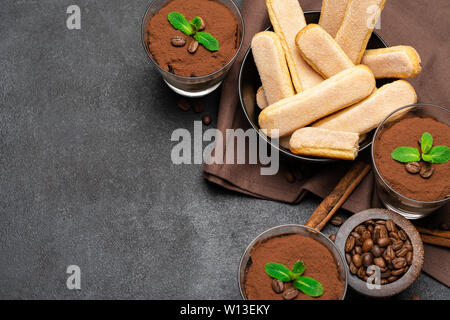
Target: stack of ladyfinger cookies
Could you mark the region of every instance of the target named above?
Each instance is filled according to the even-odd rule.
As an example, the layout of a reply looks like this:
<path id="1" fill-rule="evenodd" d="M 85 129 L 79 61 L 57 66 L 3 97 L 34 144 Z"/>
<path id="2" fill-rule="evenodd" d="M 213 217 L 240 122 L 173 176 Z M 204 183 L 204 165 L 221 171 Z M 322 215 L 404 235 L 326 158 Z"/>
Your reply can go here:
<path id="1" fill-rule="evenodd" d="M 252 41 L 252 51 L 262 84 L 256 94 L 256 102 L 262 110 L 258 119 L 260 127 L 269 137 L 280 139 L 280 144 L 290 149 L 295 154 L 338 159 L 354 160 L 358 154 L 360 137 L 376 128 L 385 117 L 398 108 L 418 102 L 414 87 L 404 80 L 398 80 L 377 88 L 375 79 L 386 78 L 409 78 L 417 75 L 421 72 L 420 58 L 416 50 L 408 46 L 400 46 L 371 50 L 365 50 L 386 0 L 323 0 L 319 24 L 307 24 L 299 0 L 265 0 L 274 32 L 264 31 L 255 35 Z"/>

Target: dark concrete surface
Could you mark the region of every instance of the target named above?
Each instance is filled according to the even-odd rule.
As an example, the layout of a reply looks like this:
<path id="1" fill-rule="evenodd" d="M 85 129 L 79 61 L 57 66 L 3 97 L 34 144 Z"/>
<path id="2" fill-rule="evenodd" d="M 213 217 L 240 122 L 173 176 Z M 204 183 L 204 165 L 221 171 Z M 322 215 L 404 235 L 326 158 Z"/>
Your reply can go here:
<path id="1" fill-rule="evenodd" d="M 16 1 L 2 1 L 0 13 L 0 85 L 1 91 L 0 126 L 0 298 L 51 299 L 57 298 L 232 299 L 240 299 L 237 282 L 237 266 L 243 250 L 256 235 L 270 227 L 286 223 L 304 223 L 320 200 L 309 196 L 299 205 L 295 206 L 250 198 L 223 189 L 203 181 L 201 166 L 195 165 L 175 166 L 170 160 L 172 131 L 178 128 L 193 129 L 193 121 L 201 119 L 199 114 L 181 112 L 176 106 L 177 96 L 169 90 L 149 63 L 140 42 L 140 21 L 149 1 L 61 0 Z M 449 289 L 423 273 L 416 283 L 399 297 L 406 300 L 417 294 L 423 299 L 450 299 Z M 82 12 L 82 29 L 74 31 L 66 28 L 66 8 L 72 4 L 80 5 Z M 66 285 L 66 267 L 73 264 L 81 267 L 81 290 L 67 290 Z M 208 113 L 217 119 L 218 92 L 205 99 Z M 330 234 L 334 229 L 328 226 L 324 233 Z"/>

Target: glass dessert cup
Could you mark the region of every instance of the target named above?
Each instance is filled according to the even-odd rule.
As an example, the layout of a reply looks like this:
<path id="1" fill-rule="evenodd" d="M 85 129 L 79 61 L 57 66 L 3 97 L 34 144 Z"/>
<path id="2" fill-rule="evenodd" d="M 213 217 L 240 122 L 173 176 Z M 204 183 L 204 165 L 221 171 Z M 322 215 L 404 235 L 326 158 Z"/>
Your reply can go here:
<path id="1" fill-rule="evenodd" d="M 240 10 L 232 0 L 216 0 L 229 8 L 234 15 L 237 21 L 239 29 L 238 35 L 239 39 L 239 45 L 234 55 L 227 64 L 211 74 L 195 77 L 187 77 L 174 74 L 162 68 L 153 57 L 146 44 L 146 36 L 145 29 L 147 24 L 151 17 L 159 11 L 169 0 L 154 0 L 149 5 L 144 16 L 141 29 L 141 33 L 142 43 L 147 54 L 150 60 L 158 71 L 159 71 L 167 85 L 178 94 L 188 97 L 202 97 L 212 92 L 219 87 L 228 72 L 235 61 L 242 47 L 244 35 L 244 22 Z"/>
<path id="2" fill-rule="evenodd" d="M 340 251 L 330 239 L 320 232 L 312 228 L 300 225 L 281 225 L 267 230 L 259 235 L 249 244 L 241 258 L 238 271 L 238 282 L 241 295 L 244 300 L 248 300 L 245 290 L 245 284 L 247 269 L 251 261 L 251 256 L 253 248 L 258 244 L 270 238 L 283 235 L 296 234 L 311 238 L 321 243 L 332 253 L 338 269 L 340 279 L 344 286 L 341 300 L 344 300 L 346 294 L 348 282 L 348 268 L 344 257 Z"/>
<path id="3" fill-rule="evenodd" d="M 440 122 L 450 125 L 450 111 L 443 107 L 429 104 L 415 104 L 400 108 L 389 115 L 379 126 L 376 131 L 373 139 L 371 152 L 373 168 L 375 176 L 377 194 L 385 207 L 411 220 L 423 218 L 450 202 L 450 197 L 435 201 L 421 201 L 412 199 L 405 196 L 393 189 L 382 175 L 375 160 L 375 146 L 378 137 L 382 135 L 384 131 L 392 121 L 397 121 L 407 117 L 413 116 L 423 118 L 430 117 Z M 408 111 L 405 109 L 412 108 Z"/>

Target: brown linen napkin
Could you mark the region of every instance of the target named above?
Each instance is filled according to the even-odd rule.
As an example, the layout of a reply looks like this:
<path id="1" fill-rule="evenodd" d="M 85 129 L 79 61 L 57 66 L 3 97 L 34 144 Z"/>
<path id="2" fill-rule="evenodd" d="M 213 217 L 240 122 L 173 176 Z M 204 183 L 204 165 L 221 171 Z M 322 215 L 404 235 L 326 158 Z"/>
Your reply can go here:
<path id="1" fill-rule="evenodd" d="M 410 45 L 416 48 L 421 56 L 423 70 L 421 75 L 409 80 L 414 86 L 421 102 L 431 103 L 446 106 L 450 106 L 450 92 L 447 87 L 450 82 L 450 45 L 448 41 L 450 34 L 450 21 L 447 16 L 450 11 L 450 2 L 446 0 L 436 0 L 428 6 L 423 6 L 423 1 L 415 0 L 387 0 L 381 19 L 381 29 L 375 31 L 390 45 Z M 283 163 L 278 174 L 274 176 L 260 176 L 260 165 L 204 165 L 204 175 L 205 179 L 229 189 L 256 197 L 297 204 L 308 191 L 325 198 L 349 168 L 349 163 L 334 164 L 327 167 L 311 167 L 294 163 Z M 241 128 L 246 129 L 250 127 L 241 109 L 237 91 L 237 80 L 242 60 L 251 42 L 253 35 L 270 25 L 266 9 L 265 0 L 244 0 L 242 10 L 246 28 L 243 48 L 236 62 L 223 84 L 218 119 L 218 129 L 224 133 L 227 128 Z M 440 281 L 450 287 L 450 250 L 426 245 L 424 270 Z M 354 213 L 370 208 L 381 206 L 374 192 L 374 174 L 369 174 L 342 207 Z M 300 3 L 304 11 L 321 9 L 321 0 L 301 0 Z M 434 215 L 433 219 L 437 221 L 450 220 L 450 206 L 447 206 Z M 289 182 L 285 175 L 295 176 L 297 180 Z M 368 158 L 369 154 L 361 155 Z"/>

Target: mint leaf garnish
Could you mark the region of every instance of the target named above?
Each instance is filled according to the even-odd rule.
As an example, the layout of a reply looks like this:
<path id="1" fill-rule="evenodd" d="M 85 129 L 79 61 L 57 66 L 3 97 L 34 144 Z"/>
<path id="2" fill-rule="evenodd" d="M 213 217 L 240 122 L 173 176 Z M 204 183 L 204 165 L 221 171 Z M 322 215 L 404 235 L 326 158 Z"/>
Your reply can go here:
<path id="1" fill-rule="evenodd" d="M 324 290 L 323 287 L 320 282 L 312 278 L 303 276 L 300 276 L 298 279 L 293 282 L 293 286 L 302 292 L 312 297 L 318 297 L 322 295 Z"/>
<path id="2" fill-rule="evenodd" d="M 433 138 L 431 134 L 427 132 L 426 132 L 422 135 L 421 140 L 421 147 L 422 153 L 426 154 L 429 153 L 432 147 L 433 143 Z"/>
<path id="3" fill-rule="evenodd" d="M 168 15 L 168 19 L 172 26 L 176 29 L 181 31 L 185 34 L 189 36 L 194 34 L 196 32 L 195 31 L 190 23 L 189 23 L 184 15 L 178 12 L 170 12 Z"/>
<path id="4" fill-rule="evenodd" d="M 265 270 L 267 274 L 271 277 L 281 281 L 283 282 L 287 282 L 291 281 L 291 271 L 285 266 L 281 264 L 277 263 L 269 263 L 265 265 Z"/>
<path id="5" fill-rule="evenodd" d="M 212 51 L 217 51 L 220 49 L 219 42 L 210 34 L 206 32 L 198 32 L 194 35 L 194 39 L 204 46 L 207 50 Z"/>
<path id="6" fill-rule="evenodd" d="M 292 277 L 294 278 L 293 280 L 297 279 L 298 277 L 302 275 L 306 268 L 303 262 L 299 260 L 294 265 L 292 269 Z"/>
<path id="7" fill-rule="evenodd" d="M 422 155 L 423 160 L 430 163 L 435 164 L 441 164 L 446 162 L 450 160 L 450 148 L 447 146 L 434 146 L 429 153 L 425 154 Z"/>
<path id="8" fill-rule="evenodd" d="M 196 16 L 197 17 L 194 17 L 192 21 L 190 23 L 195 27 L 196 31 L 199 31 L 202 27 L 202 19 L 200 17 Z"/>
<path id="9" fill-rule="evenodd" d="M 399 147 L 393 151 L 391 155 L 394 160 L 404 163 L 415 162 L 420 161 L 421 157 L 419 152 L 416 148 L 408 147 Z"/>

